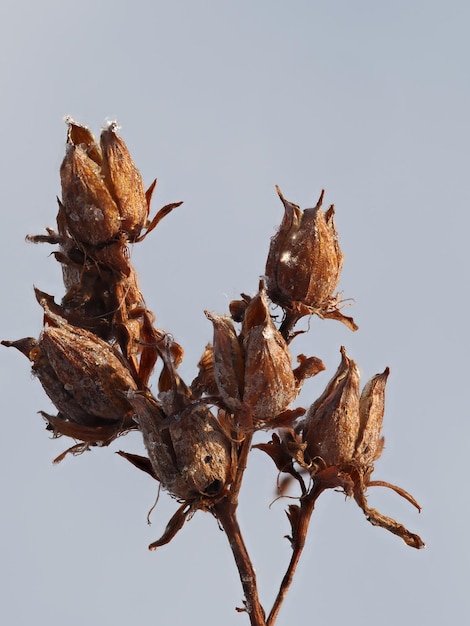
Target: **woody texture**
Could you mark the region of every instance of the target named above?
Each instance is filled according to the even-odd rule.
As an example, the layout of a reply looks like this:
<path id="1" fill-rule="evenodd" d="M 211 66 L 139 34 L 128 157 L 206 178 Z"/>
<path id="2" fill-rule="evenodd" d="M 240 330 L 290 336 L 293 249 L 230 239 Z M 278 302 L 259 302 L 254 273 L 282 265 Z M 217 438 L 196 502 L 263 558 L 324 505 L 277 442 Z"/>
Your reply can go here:
<path id="1" fill-rule="evenodd" d="M 105 126 L 98 141 L 86 127 L 67 117 L 67 143 L 60 171 L 61 191 L 55 229 L 47 228 L 45 234 L 27 236 L 29 242 L 50 244 L 63 273 L 64 295 L 59 299 L 35 288 L 35 295 L 44 319 L 40 336 L 1 341 L 4 346 L 16 348 L 31 362 L 31 369 L 55 408 L 54 414 L 40 412 L 51 434 L 71 441 L 56 461 L 108 445 L 131 430 L 141 432 L 147 457 L 120 450 L 119 455 L 152 478 L 175 499 L 175 510 L 162 535 L 148 547 L 152 550 L 170 542 L 197 511 L 211 513 L 227 536 L 244 591 L 240 610 L 253 626 L 274 626 L 304 548 L 315 503 L 324 491 L 332 489 L 353 498 L 371 524 L 391 532 L 411 548 L 423 548 L 423 539 L 392 518 L 368 506 L 367 491 L 370 486 L 387 486 L 420 510 L 416 500 L 402 488 L 374 477 L 374 465 L 383 451 L 382 429 L 388 368 L 361 385 L 358 366 L 342 346 L 339 351 L 339 365 L 323 392 L 304 407 L 296 403 L 304 381 L 326 369 L 319 357 L 291 352 L 296 335 L 303 333 L 297 322 L 314 315 L 328 323 L 339 321 L 353 331 L 358 328 L 353 319 L 342 314 L 342 300 L 337 290 L 343 263 L 333 205 L 323 210 L 323 190 L 315 207 L 302 210 L 277 190 L 285 214 L 271 241 L 264 274 L 255 293 L 231 302 L 227 313 L 205 312 L 213 340 L 202 349 L 194 380 L 185 382 L 177 372 L 185 353 L 169 331 L 158 327 L 154 313 L 147 308 L 130 257 L 130 247 L 142 243 L 167 215 L 182 203 L 177 201 L 153 212 L 151 205 L 156 180 L 147 189 L 115 122 Z M 288 520 L 292 553 L 272 608 L 266 611 L 260 601 L 255 571 L 238 522 L 238 500 L 250 454 L 255 448 L 273 459 L 273 488 L 281 498 L 289 488 Z M 252 443 L 256 432 L 265 442 Z"/>

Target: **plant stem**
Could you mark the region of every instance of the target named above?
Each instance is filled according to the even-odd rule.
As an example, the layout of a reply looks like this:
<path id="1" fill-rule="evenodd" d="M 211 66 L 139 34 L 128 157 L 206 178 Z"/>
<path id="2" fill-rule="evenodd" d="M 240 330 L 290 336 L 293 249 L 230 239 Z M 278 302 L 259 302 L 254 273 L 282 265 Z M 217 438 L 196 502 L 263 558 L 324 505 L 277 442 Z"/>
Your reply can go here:
<path id="1" fill-rule="evenodd" d="M 266 626 L 273 626 L 277 618 L 279 611 L 290 587 L 305 544 L 310 518 L 314 508 L 314 500 L 302 501 L 301 512 L 297 529 L 296 536 L 293 540 L 293 552 L 287 569 L 282 581 L 274 603 L 266 622 Z"/>
<path id="2" fill-rule="evenodd" d="M 245 609 L 249 616 L 251 626 L 266 626 L 265 613 L 259 601 L 255 571 L 246 547 L 237 519 L 238 496 L 241 486 L 249 452 L 251 448 L 252 434 L 247 433 L 240 446 L 236 474 L 233 482 L 226 497 L 214 505 L 213 509 L 216 516 L 226 533 L 238 570 L 245 597 Z"/>
<path id="3" fill-rule="evenodd" d="M 320 478 L 320 475 L 316 478 L 312 487 L 308 493 L 301 497 L 300 502 L 300 507 L 294 507 L 297 512 L 296 514 L 289 515 L 292 527 L 292 534 L 291 541 L 293 552 L 287 569 L 280 586 L 279 590 L 272 608 L 266 621 L 266 626 L 273 626 L 276 620 L 283 602 L 286 596 L 294 577 L 295 572 L 305 545 L 310 521 L 315 505 L 316 500 L 324 490 L 333 486 L 337 486 L 341 484 L 341 480 L 336 477 L 336 468 L 333 471 L 326 469 L 324 478 Z"/>
<path id="4" fill-rule="evenodd" d="M 251 626 L 266 626 L 265 614 L 259 600 L 256 579 L 256 575 L 243 539 L 236 515 L 237 504 L 231 502 L 226 498 L 214 506 L 215 513 L 226 534 L 230 544 L 238 570 L 245 597 L 245 609 L 249 616 Z"/>

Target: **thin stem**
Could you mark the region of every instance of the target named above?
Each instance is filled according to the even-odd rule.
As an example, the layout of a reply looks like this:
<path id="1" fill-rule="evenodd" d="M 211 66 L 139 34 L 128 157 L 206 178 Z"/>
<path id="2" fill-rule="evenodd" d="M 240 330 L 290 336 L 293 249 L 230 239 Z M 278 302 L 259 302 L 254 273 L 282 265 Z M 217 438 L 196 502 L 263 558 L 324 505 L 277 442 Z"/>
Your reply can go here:
<path id="1" fill-rule="evenodd" d="M 237 504 L 225 499 L 214 506 L 214 511 L 228 538 L 235 560 L 238 570 L 245 597 L 245 609 L 249 616 L 251 626 L 266 626 L 265 614 L 259 600 L 256 579 L 256 575 L 243 539 L 236 515 L 236 510 Z"/>
<path id="2" fill-rule="evenodd" d="M 314 508 L 314 501 L 303 501 L 301 507 L 301 511 L 298 522 L 297 530 L 298 534 L 297 538 L 293 538 L 293 552 L 287 569 L 282 581 L 274 603 L 266 622 L 266 626 L 273 626 L 277 618 L 283 602 L 286 596 L 291 584 L 305 544 L 310 518 Z"/>
<path id="3" fill-rule="evenodd" d="M 293 331 L 294 327 L 299 320 L 303 316 L 298 313 L 292 311 L 288 309 L 284 309 L 285 315 L 279 328 L 279 331 L 284 338 L 288 345 L 296 335 Z"/>
<path id="4" fill-rule="evenodd" d="M 291 508 L 288 515 L 292 528 L 292 534 L 291 541 L 293 552 L 287 569 L 282 581 L 277 595 L 272 608 L 266 621 L 266 626 L 273 626 L 276 620 L 283 602 L 286 596 L 294 577 L 295 572 L 305 545 L 310 521 L 315 505 L 316 500 L 325 489 L 341 485 L 341 480 L 336 477 L 337 472 L 335 468 L 328 468 L 325 472 L 321 472 L 324 476 L 317 475 L 310 491 L 300 499 L 300 507 L 296 506 Z"/>
<path id="5" fill-rule="evenodd" d="M 246 433 L 239 450 L 237 464 L 237 469 L 234 480 L 230 488 L 230 500 L 236 507 L 238 503 L 238 496 L 241 486 L 245 469 L 246 469 L 248 457 L 251 447 L 253 437 L 253 433 Z"/>
<path id="6" fill-rule="evenodd" d="M 249 616 L 251 626 L 266 626 L 265 613 L 260 603 L 258 593 L 255 571 L 246 547 L 238 522 L 236 513 L 238 505 L 238 497 L 247 463 L 252 441 L 252 433 L 246 433 L 245 437 L 240 445 L 238 455 L 237 470 L 234 480 L 226 497 L 216 504 L 213 509 L 216 516 L 226 533 L 238 570 L 245 597 L 245 609 Z"/>

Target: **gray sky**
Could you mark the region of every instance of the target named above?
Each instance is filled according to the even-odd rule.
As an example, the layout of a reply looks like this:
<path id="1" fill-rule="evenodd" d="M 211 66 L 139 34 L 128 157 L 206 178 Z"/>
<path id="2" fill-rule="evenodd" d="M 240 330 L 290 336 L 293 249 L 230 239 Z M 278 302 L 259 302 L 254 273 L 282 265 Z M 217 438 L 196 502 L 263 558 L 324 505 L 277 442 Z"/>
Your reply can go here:
<path id="1" fill-rule="evenodd" d="M 421 515 L 389 490 L 370 489 L 370 503 L 422 535 L 429 547 L 415 552 L 396 537 L 369 525 L 356 505 L 335 492 L 322 495 L 313 516 L 308 544 L 292 589 L 278 622 L 282 626 L 302 622 L 373 625 L 462 623 L 468 614 L 469 504 L 465 482 L 469 427 L 466 370 L 468 286 L 469 122 L 469 3 L 462 1 L 221 1 L 3 1 L 0 10 L 1 207 L 3 213 L 1 339 L 39 335 L 42 313 L 32 293 L 32 284 L 60 298 L 63 294 L 60 271 L 47 246 L 25 244 L 24 236 L 54 225 L 66 128 L 62 120 L 67 113 L 97 132 L 107 119 L 119 119 L 124 137 L 147 184 L 159 177 L 153 208 L 172 201 L 185 200 L 133 253 L 143 293 L 160 326 L 171 332 L 187 351 L 181 371 L 189 382 L 212 329 L 202 310 L 222 313 L 241 291 L 253 293 L 263 271 L 270 238 L 283 213 L 273 185 L 302 207 L 313 206 L 324 187 L 327 203 L 334 203 L 345 261 L 341 285 L 360 330 L 354 334 L 336 322 L 313 320 L 311 333 L 293 344 L 293 352 L 322 357 L 329 369 L 307 384 L 298 404 L 308 406 L 320 393 L 339 363 L 341 344 L 359 364 L 364 381 L 390 365 L 384 432 L 387 446 L 373 476 L 405 487 L 424 506 Z M 113 453 L 119 449 L 143 453 L 137 434 L 54 467 L 50 461 L 68 445 L 65 440 L 50 441 L 37 410 L 53 411 L 22 354 L 0 349 L 3 434 L 0 445 L 2 512 L 0 520 L 0 620 L 6 624 L 162 624 L 244 625 L 249 620 L 233 610 L 242 603 L 242 591 L 226 540 L 212 517 L 198 512 L 170 545 L 150 554 L 146 545 L 160 535 L 177 504 L 163 494 L 148 526 L 145 518 L 156 497 L 156 484 Z M 252 452 L 239 514 L 259 578 L 262 603 L 269 609 L 290 555 L 285 501 L 272 505 L 276 472 L 267 456 Z"/>

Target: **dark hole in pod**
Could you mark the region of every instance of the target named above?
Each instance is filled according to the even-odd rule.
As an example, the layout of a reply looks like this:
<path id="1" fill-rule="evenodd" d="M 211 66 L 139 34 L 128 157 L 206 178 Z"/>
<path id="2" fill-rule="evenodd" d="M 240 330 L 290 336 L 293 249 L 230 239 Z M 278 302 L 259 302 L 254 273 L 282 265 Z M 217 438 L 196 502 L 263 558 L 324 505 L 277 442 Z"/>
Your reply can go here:
<path id="1" fill-rule="evenodd" d="M 218 480 L 215 480 L 211 483 L 204 489 L 204 493 L 207 495 L 211 496 L 216 495 L 220 492 L 223 486 L 223 485 L 222 481 L 217 479 Z"/>

